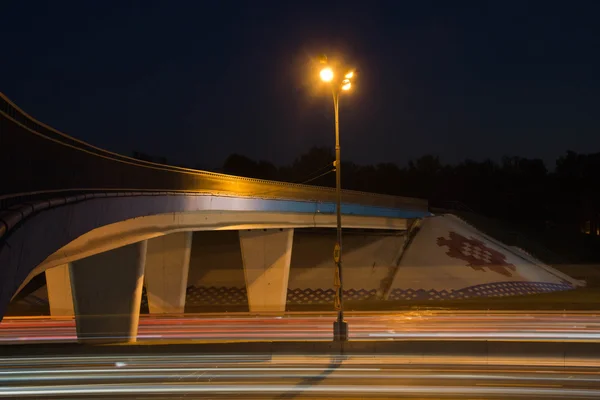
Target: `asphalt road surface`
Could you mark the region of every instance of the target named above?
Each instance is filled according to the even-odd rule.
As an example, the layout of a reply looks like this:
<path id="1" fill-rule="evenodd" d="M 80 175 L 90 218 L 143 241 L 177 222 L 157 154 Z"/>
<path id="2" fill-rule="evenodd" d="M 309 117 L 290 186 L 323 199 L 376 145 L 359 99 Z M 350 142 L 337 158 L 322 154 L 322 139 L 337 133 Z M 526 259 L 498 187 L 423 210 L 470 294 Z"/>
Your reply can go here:
<path id="1" fill-rule="evenodd" d="M 186 398 L 257 398 L 266 399 L 321 398 L 452 398 L 460 399 L 515 398 L 600 398 L 600 372 L 598 368 L 568 367 L 556 364 L 526 366 L 508 363 L 482 366 L 474 360 L 466 360 L 462 363 L 422 364 L 407 363 L 402 357 L 369 355 L 338 356 L 265 355 L 229 354 L 225 355 L 140 354 L 128 355 L 0 357 L 0 398 L 111 398 Z"/>
<path id="2" fill-rule="evenodd" d="M 102 347 L 103 354 L 71 352 L 67 354 L 39 351 L 20 353 L 7 351 L 21 346 L 0 347 L 0 398 L 66 399 L 71 398 L 126 398 L 149 399 L 172 398 L 245 398 L 249 399 L 334 398 L 504 399 L 569 398 L 600 399 L 600 357 L 595 356 L 600 335 L 599 316 L 593 313 L 487 312 L 468 312 L 423 311 L 413 312 L 348 315 L 352 341 L 379 340 L 411 350 L 407 352 L 329 354 L 314 352 L 309 355 L 300 353 L 278 354 L 246 351 L 248 344 L 240 344 L 242 351 L 208 354 L 198 351 L 176 351 L 169 347 L 158 352 L 156 346 L 136 346 L 137 352 L 131 353 L 115 350 L 119 347 Z M 305 343 L 330 340 L 334 315 L 299 314 L 265 317 L 238 314 L 219 317 L 204 315 L 154 317 L 145 315 L 140 321 L 139 338 L 140 343 L 169 342 L 278 341 L 300 340 Z M 75 341 L 74 321 L 43 318 L 7 318 L 0 325 L 0 340 L 5 344 L 24 344 L 40 342 L 50 350 L 56 342 Z M 558 353 L 521 354 L 520 350 L 510 353 L 502 353 L 502 341 L 516 341 L 516 349 L 528 349 L 549 342 L 556 342 Z M 568 342 L 593 349 L 568 356 L 560 342 Z M 497 352 L 472 350 L 494 340 L 500 341 Z M 418 350 L 417 340 L 441 345 L 428 353 Z"/>
<path id="3" fill-rule="evenodd" d="M 471 312 L 419 311 L 395 313 L 356 313 L 347 315 L 351 340 L 376 340 L 439 339 L 493 340 L 600 341 L 600 314 L 585 312 L 574 313 L 546 312 Z M 253 316 L 246 314 L 232 314 L 225 316 L 205 315 L 167 316 L 143 316 L 140 321 L 137 341 L 167 341 L 192 340 L 205 342 L 210 341 L 237 340 L 241 341 L 258 340 L 331 340 L 334 314 L 323 315 L 295 313 L 277 317 Z M 10 344 L 28 342 L 67 342 L 76 340 L 75 325 L 73 319 L 27 318 L 5 318 L 0 324 L 0 344 Z"/>

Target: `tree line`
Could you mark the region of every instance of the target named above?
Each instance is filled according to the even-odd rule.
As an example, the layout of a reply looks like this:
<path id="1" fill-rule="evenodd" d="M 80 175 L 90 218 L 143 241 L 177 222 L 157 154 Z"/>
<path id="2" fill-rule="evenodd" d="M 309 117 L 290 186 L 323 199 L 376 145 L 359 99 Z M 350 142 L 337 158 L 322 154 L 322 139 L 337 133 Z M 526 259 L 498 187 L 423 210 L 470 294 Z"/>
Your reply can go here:
<path id="1" fill-rule="evenodd" d="M 443 164 L 437 156 L 425 155 L 409 162 L 405 167 L 390 162 L 372 165 L 358 165 L 352 162 L 342 161 L 342 188 L 348 189 L 428 199 L 431 207 L 445 209 L 459 207 L 492 217 L 540 228 L 560 225 L 578 231 L 586 221 L 591 221 L 592 227 L 598 226 L 600 191 L 600 153 L 590 154 L 580 154 L 569 151 L 564 155 L 558 158 L 553 171 L 549 171 L 542 160 L 507 156 L 498 161 L 487 160 L 481 161 L 467 160 L 455 165 Z M 224 163 L 222 172 L 240 176 L 335 187 L 334 153 L 331 148 L 315 147 L 293 161 L 290 165 L 278 166 L 263 160 L 256 161 L 239 154 L 231 154 Z"/>

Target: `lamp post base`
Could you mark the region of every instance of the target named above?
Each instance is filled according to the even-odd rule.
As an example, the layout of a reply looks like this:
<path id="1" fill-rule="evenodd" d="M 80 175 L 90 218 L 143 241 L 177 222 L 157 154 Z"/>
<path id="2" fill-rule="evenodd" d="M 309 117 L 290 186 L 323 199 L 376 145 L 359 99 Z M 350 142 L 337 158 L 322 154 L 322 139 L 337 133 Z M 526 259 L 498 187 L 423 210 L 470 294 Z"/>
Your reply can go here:
<path id="1" fill-rule="evenodd" d="M 344 321 L 336 320 L 333 324 L 333 338 L 334 342 L 344 342 L 348 341 L 348 325 L 346 321 Z"/>

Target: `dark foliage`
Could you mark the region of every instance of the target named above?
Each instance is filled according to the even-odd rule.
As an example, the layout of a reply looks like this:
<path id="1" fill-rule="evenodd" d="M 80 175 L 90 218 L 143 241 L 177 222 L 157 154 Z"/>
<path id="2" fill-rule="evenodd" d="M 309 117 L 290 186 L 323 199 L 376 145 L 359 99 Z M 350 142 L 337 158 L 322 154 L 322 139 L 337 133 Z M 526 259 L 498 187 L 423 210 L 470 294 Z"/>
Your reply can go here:
<path id="1" fill-rule="evenodd" d="M 542 160 L 517 157 L 505 157 L 499 162 L 488 160 L 480 161 L 466 160 L 457 165 L 444 164 L 434 155 L 425 155 L 410 162 L 404 168 L 390 162 L 374 165 L 357 165 L 351 162 L 342 162 L 342 188 L 395 195 L 425 198 L 429 200 L 431 207 L 446 208 L 461 208 L 508 221 L 515 221 L 536 228 L 546 228 L 559 225 L 578 231 L 585 221 L 592 221 L 592 229 L 598 219 L 600 200 L 600 154 L 578 154 L 570 151 L 557 160 L 555 171 L 548 171 Z M 233 154 L 224 163 L 223 172 L 243 176 L 327 186 L 335 186 L 335 175 L 333 171 L 334 151 L 329 148 L 315 147 L 295 160 L 291 165 L 279 167 L 265 161 L 256 162 L 244 156 Z"/>

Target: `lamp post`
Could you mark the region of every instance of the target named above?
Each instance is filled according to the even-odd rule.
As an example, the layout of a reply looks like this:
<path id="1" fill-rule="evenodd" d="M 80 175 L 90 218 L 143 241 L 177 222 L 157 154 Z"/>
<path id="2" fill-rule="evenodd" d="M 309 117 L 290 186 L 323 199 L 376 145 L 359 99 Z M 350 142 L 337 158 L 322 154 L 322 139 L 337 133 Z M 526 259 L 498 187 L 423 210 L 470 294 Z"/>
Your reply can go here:
<path id="1" fill-rule="evenodd" d="M 325 67 L 320 72 L 321 80 L 331 84 L 334 105 L 335 127 L 335 150 L 336 158 L 335 162 L 336 178 L 336 203 L 337 225 L 337 238 L 334 250 L 334 260 L 335 264 L 334 285 L 336 288 L 334 306 L 338 314 L 337 319 L 334 323 L 333 330 L 334 341 L 339 342 L 344 342 L 348 340 L 348 327 L 347 323 L 344 319 L 343 294 L 342 263 L 342 235 L 341 212 L 341 169 L 339 121 L 339 96 L 342 91 L 348 91 L 351 87 L 351 81 L 354 74 L 351 70 L 342 77 L 344 78 L 338 78 L 332 67 Z"/>

